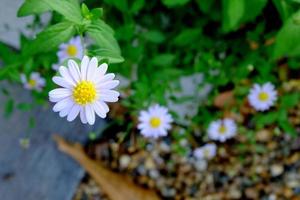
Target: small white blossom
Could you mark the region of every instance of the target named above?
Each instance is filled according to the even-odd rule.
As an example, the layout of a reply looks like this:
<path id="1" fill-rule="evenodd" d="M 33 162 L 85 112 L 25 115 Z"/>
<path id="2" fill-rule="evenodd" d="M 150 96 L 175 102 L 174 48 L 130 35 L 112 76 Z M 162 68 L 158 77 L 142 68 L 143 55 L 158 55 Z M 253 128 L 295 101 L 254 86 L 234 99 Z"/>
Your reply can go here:
<path id="1" fill-rule="evenodd" d="M 271 106 L 273 106 L 275 102 L 277 99 L 277 92 L 275 89 L 274 85 L 269 82 L 266 83 L 262 85 L 254 84 L 250 91 L 249 95 L 248 96 L 248 100 L 250 104 L 255 110 L 260 111 L 264 111 L 268 110 Z"/>
<path id="2" fill-rule="evenodd" d="M 119 92 L 112 90 L 119 84 L 119 80 L 113 80 L 115 76 L 113 73 L 105 74 L 107 70 L 108 66 L 105 62 L 98 67 L 98 61 L 95 56 L 91 60 L 85 55 L 81 62 L 80 69 L 77 63 L 73 60 L 68 60 L 68 67 L 61 66 L 59 69 L 60 76 L 55 76 L 52 80 L 58 85 L 62 87 L 49 92 L 49 100 L 56 103 L 53 108 L 54 112 L 59 112 L 59 117 L 67 117 L 67 121 L 73 121 L 79 114 L 83 124 L 88 123 L 93 126 L 95 119 L 95 113 L 102 118 L 105 118 L 109 110 L 106 102 L 118 102 Z"/>
<path id="3" fill-rule="evenodd" d="M 64 43 L 59 46 L 59 51 L 57 52 L 58 60 L 59 58 L 59 63 L 62 63 L 66 60 L 70 58 L 75 58 L 82 59 L 83 55 L 84 48 L 81 43 L 81 40 L 79 36 L 71 38 L 67 43 Z"/>
<path id="4" fill-rule="evenodd" d="M 147 111 L 141 111 L 139 116 L 139 120 L 138 129 L 140 129 L 142 135 L 146 137 L 156 138 L 167 135 L 167 131 L 171 129 L 171 124 L 173 121 L 172 117 L 169 113 L 167 108 L 157 105 L 155 105 L 150 107 Z"/>
<path id="5" fill-rule="evenodd" d="M 32 72 L 29 77 L 29 79 L 27 78 L 25 74 L 21 74 L 21 81 L 26 89 L 30 90 L 34 90 L 40 92 L 45 85 L 46 83 L 45 79 L 41 77 L 41 75 L 37 72 Z"/>
<path id="6" fill-rule="evenodd" d="M 217 148 L 217 146 L 213 143 L 208 143 L 210 144 L 206 144 L 203 146 L 195 149 L 193 153 L 195 158 L 200 159 L 211 159 L 216 156 Z"/>
<path id="7" fill-rule="evenodd" d="M 211 122 L 208 128 L 208 137 L 212 140 L 214 140 L 222 142 L 226 141 L 226 140 L 231 138 L 236 135 L 237 128 L 236 124 L 233 119 L 225 118 L 227 119 L 219 120 L 218 120 Z"/>

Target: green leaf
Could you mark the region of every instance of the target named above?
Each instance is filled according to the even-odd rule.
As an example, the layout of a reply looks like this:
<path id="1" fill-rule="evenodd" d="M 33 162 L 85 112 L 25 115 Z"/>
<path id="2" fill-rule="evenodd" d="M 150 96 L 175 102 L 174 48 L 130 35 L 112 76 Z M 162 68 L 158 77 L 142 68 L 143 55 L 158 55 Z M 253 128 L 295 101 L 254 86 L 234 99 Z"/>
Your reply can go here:
<path id="1" fill-rule="evenodd" d="M 35 118 L 31 116 L 28 121 L 28 128 L 30 128 L 30 129 L 35 127 L 36 126 L 36 122 Z"/>
<path id="2" fill-rule="evenodd" d="M 199 28 L 193 28 L 191 29 L 186 29 L 184 30 L 175 37 L 173 42 L 174 42 L 175 45 L 180 46 L 184 46 L 189 45 L 193 43 L 199 39 L 201 35 L 201 29 Z"/>
<path id="3" fill-rule="evenodd" d="M 274 46 L 273 57 L 274 59 L 279 58 L 283 56 L 295 56 L 300 55 L 300 36 L 299 38 L 300 32 L 300 11 L 298 11 L 298 12 L 291 16 L 286 22 L 282 28 L 281 28 L 276 37 L 275 48 Z"/>
<path id="4" fill-rule="evenodd" d="M 182 6 L 183 5 L 189 2 L 191 0 L 162 0 L 162 3 L 168 7 Z"/>
<path id="5" fill-rule="evenodd" d="M 105 49 L 115 54 L 120 54 L 120 48 L 115 38 L 114 37 L 114 32 L 106 23 L 99 19 L 100 20 L 93 21 L 92 24 L 87 27 L 87 33 L 101 49 Z"/>
<path id="6" fill-rule="evenodd" d="M 171 54 L 161 54 L 156 56 L 151 60 L 151 61 L 153 65 L 165 67 L 166 66 L 170 66 L 174 60 L 175 59 L 175 55 Z"/>
<path id="7" fill-rule="evenodd" d="M 288 134 L 292 136 L 296 136 L 297 134 L 296 130 L 295 129 L 291 123 L 289 121 L 285 120 L 286 121 L 279 121 L 279 126 Z"/>
<path id="8" fill-rule="evenodd" d="M 8 65 L 6 65 L 2 67 L 0 67 L 0 80 L 7 79 L 13 78 L 11 77 L 17 74 L 18 76 L 18 80 L 19 78 L 19 72 L 17 70 L 21 65 L 22 67 L 23 62 L 24 61 L 20 59 L 16 61 L 15 62 Z"/>
<path id="9" fill-rule="evenodd" d="M 239 28 L 240 24 L 248 22 L 255 19 L 261 12 L 267 3 L 267 0 L 250 0 L 252 1 L 246 0 L 224 0 L 222 1 L 223 11 L 223 15 L 222 28 L 224 32 L 227 32 L 236 30 Z"/>
<path id="10" fill-rule="evenodd" d="M 128 10 L 128 4 L 127 0 L 112 0 L 114 1 L 109 0 L 105 0 L 106 3 L 114 6 L 115 7 L 119 10 L 123 12 L 127 12 Z"/>
<path id="11" fill-rule="evenodd" d="M 78 0 L 44 0 L 42 1 L 46 1 L 51 8 L 62 15 L 67 19 L 75 23 L 80 23 L 82 20 L 82 18 L 80 6 L 78 2 Z"/>
<path id="12" fill-rule="evenodd" d="M 26 16 L 34 14 L 40 14 L 45 12 L 48 11 L 52 10 L 52 9 L 46 1 L 42 0 L 26 0 L 21 6 L 18 11 L 17 16 L 20 17 Z"/>
<path id="13" fill-rule="evenodd" d="M 36 39 L 31 42 L 27 45 L 25 54 L 28 55 L 32 55 L 39 52 L 48 52 L 58 47 L 58 45 L 70 39 L 75 33 L 75 27 L 73 23 L 69 22 L 62 22 L 60 23 L 59 23 L 49 27 L 37 35 Z"/>
<path id="14" fill-rule="evenodd" d="M 273 3 L 275 6 L 280 15 L 282 22 L 284 22 L 290 17 L 293 12 L 293 10 L 289 3 L 284 0 L 273 0 Z"/>
<path id="15" fill-rule="evenodd" d="M 14 109 L 14 101 L 13 99 L 9 99 L 5 104 L 4 111 L 4 117 L 9 118 L 11 115 Z"/>
<path id="16" fill-rule="evenodd" d="M 244 4 L 244 0 L 224 0 L 222 1 L 223 11 L 223 18 L 222 27 L 223 31 L 227 32 L 231 30 L 235 30 L 238 26 L 243 17 L 245 5 Z"/>
<path id="17" fill-rule="evenodd" d="M 143 8 L 145 4 L 145 0 L 135 0 L 131 7 L 130 12 L 131 10 L 131 13 L 135 14 L 139 13 L 139 11 Z"/>
<path id="18" fill-rule="evenodd" d="M 28 103 L 19 103 L 17 106 L 18 109 L 22 111 L 30 111 L 33 107 L 33 105 Z"/>
<path id="19" fill-rule="evenodd" d="M 87 7 L 85 3 L 82 3 L 81 7 L 81 11 L 84 17 L 88 17 L 90 14 L 89 8 Z"/>
<path id="20" fill-rule="evenodd" d="M 143 36 L 145 39 L 151 42 L 156 43 L 162 43 L 165 39 L 165 37 L 163 33 L 159 31 L 155 30 L 151 30 L 149 31 L 144 33 Z"/>
<path id="21" fill-rule="evenodd" d="M 16 56 L 15 55 L 16 53 L 12 51 L 12 49 L 6 45 L 4 43 L 0 42 L 0 56 L 1 58 L 4 62 L 5 63 L 7 64 L 13 62 Z"/>
<path id="22" fill-rule="evenodd" d="M 203 13 L 207 14 L 211 9 L 215 2 L 215 0 L 196 0 L 197 3 L 199 8 Z"/>
<path id="23" fill-rule="evenodd" d="M 89 51 L 90 56 L 96 56 L 99 60 L 106 59 L 107 59 L 109 63 L 119 63 L 124 61 L 124 58 L 118 53 L 113 52 L 109 50 L 105 49 L 102 48 L 102 49 L 93 50 Z"/>
<path id="24" fill-rule="evenodd" d="M 127 23 L 127 24 L 122 25 L 115 29 L 116 33 L 115 36 L 118 40 L 119 41 L 123 40 L 126 41 L 131 41 L 133 39 L 136 26 L 136 25 L 131 23 Z"/>
<path id="25" fill-rule="evenodd" d="M 94 20 L 98 20 L 96 19 L 102 18 L 103 14 L 103 9 L 101 8 L 96 8 L 92 9 L 90 13 L 92 14 L 92 19 Z"/>
<path id="26" fill-rule="evenodd" d="M 260 129 L 267 125 L 270 125 L 276 122 L 278 118 L 279 113 L 277 112 L 269 112 L 267 113 L 261 114 L 257 114 L 253 119 L 257 127 L 258 128 Z"/>
<path id="27" fill-rule="evenodd" d="M 62 15 L 67 19 L 78 24 L 79 23 L 81 23 L 82 19 L 81 11 L 80 6 L 78 0 L 26 0 L 22 6 L 20 8 L 18 12 L 18 16 L 20 17 L 35 14 L 39 14 L 50 10 L 55 11 L 61 14 Z"/>
<path id="28" fill-rule="evenodd" d="M 243 17 L 242 22 L 248 22 L 255 19 L 262 11 L 264 7 L 265 7 L 268 1 L 269 0 L 254 0 L 248 1 L 250 0 L 244 0 L 245 11 Z"/>
<path id="29" fill-rule="evenodd" d="M 281 102 L 280 107 L 283 108 L 287 109 L 291 108 L 295 106 L 299 103 L 300 98 L 300 94 L 298 93 L 290 93 L 292 94 L 287 94 L 281 97 Z"/>

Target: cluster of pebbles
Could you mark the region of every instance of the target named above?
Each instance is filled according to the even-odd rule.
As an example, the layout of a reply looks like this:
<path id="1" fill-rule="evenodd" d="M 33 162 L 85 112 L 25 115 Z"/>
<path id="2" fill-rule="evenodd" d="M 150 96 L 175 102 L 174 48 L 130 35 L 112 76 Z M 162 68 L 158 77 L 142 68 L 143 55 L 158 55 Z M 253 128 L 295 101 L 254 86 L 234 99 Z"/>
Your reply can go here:
<path id="1" fill-rule="evenodd" d="M 96 160 L 101 161 L 109 168 L 120 173 L 126 174 L 133 179 L 133 181 L 142 186 L 156 190 L 163 199 L 188 200 L 209 199 L 213 200 L 228 199 L 252 199 L 273 200 L 277 199 L 300 200 L 300 139 L 290 137 L 285 134 L 277 135 L 272 131 L 265 129 L 256 133 L 255 138 L 255 142 L 251 142 L 244 136 L 240 134 L 234 139 L 224 144 L 219 143 L 217 156 L 209 161 L 201 160 L 197 160 L 191 156 L 191 152 L 184 155 L 180 155 L 172 150 L 171 146 L 168 142 L 161 140 L 154 142 L 149 142 L 142 149 L 125 143 L 118 143 L 113 140 L 106 142 L 96 143 L 87 147 L 87 153 Z M 79 198 L 75 200 L 83 200 Z"/>
<path id="2" fill-rule="evenodd" d="M 101 190 L 98 186 L 93 179 L 87 176 L 88 177 L 85 177 L 81 184 L 79 186 L 73 199 L 74 200 L 109 200 L 106 196 Z"/>

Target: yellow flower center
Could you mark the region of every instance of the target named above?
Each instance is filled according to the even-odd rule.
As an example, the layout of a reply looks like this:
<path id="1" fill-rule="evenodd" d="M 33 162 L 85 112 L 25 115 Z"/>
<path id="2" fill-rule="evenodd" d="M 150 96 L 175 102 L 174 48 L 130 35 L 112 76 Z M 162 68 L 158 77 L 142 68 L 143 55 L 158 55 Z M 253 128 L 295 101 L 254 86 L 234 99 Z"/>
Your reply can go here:
<path id="1" fill-rule="evenodd" d="M 265 92 L 261 92 L 261 94 L 260 92 L 258 97 L 260 101 L 267 101 L 269 99 L 269 95 Z"/>
<path id="2" fill-rule="evenodd" d="M 28 82 L 29 86 L 34 87 L 38 84 L 37 83 L 36 80 L 30 79 Z"/>
<path id="3" fill-rule="evenodd" d="M 158 128 L 161 124 L 161 122 L 160 118 L 156 117 L 152 117 L 150 120 L 150 124 L 152 128 Z"/>
<path id="4" fill-rule="evenodd" d="M 95 86 L 92 82 L 86 81 L 82 81 L 74 88 L 73 93 L 73 98 L 76 103 L 80 105 L 85 105 L 93 102 L 94 101 L 95 101 L 97 95 Z"/>
<path id="5" fill-rule="evenodd" d="M 74 45 L 69 45 L 67 48 L 67 52 L 69 56 L 73 57 L 77 55 L 77 47 Z"/>
<path id="6" fill-rule="evenodd" d="M 227 128 L 223 125 L 222 124 L 219 128 L 219 130 L 218 130 L 220 134 L 224 134 L 227 130 Z"/>

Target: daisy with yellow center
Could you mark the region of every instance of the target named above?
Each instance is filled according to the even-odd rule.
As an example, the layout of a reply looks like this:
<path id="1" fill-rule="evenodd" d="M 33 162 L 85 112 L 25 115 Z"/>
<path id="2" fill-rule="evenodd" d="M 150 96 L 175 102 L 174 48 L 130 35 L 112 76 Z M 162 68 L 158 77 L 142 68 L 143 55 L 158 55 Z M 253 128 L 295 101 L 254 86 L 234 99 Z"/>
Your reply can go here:
<path id="1" fill-rule="evenodd" d="M 171 129 L 171 124 L 173 121 L 172 116 L 168 113 L 168 109 L 162 106 L 156 105 L 150 107 L 147 111 L 141 111 L 139 117 L 139 121 L 138 128 L 141 132 L 142 135 L 146 137 L 156 138 L 167 135 L 167 131 Z"/>
<path id="2" fill-rule="evenodd" d="M 217 148 L 217 146 L 213 143 L 208 143 L 210 144 L 205 144 L 204 146 L 197 148 L 194 150 L 193 154 L 196 159 L 211 159 L 216 156 Z"/>
<path id="3" fill-rule="evenodd" d="M 59 46 L 59 50 L 57 53 L 58 59 L 60 64 L 61 63 L 62 63 L 66 60 L 70 58 L 75 58 L 82 59 L 83 55 L 84 48 L 81 43 L 81 40 L 79 36 L 71 38 L 67 43 L 64 43 Z"/>
<path id="4" fill-rule="evenodd" d="M 260 111 L 265 111 L 269 109 L 269 108 L 273 106 L 277 99 L 277 92 L 275 89 L 274 85 L 268 82 L 262 85 L 254 84 L 249 93 L 248 98 L 249 103 L 255 110 Z"/>
<path id="5" fill-rule="evenodd" d="M 212 140 L 214 140 L 222 142 L 226 141 L 226 140 L 231 138 L 236 135 L 237 128 L 236 124 L 233 119 L 225 118 L 227 119 L 219 120 L 218 120 L 211 122 L 208 128 L 208 137 Z"/>
<path id="6" fill-rule="evenodd" d="M 71 60 L 68 61 L 68 67 L 61 66 L 59 69 L 60 76 L 53 77 L 53 81 L 62 88 L 52 90 L 49 94 L 50 101 L 56 103 L 53 108 L 54 112 L 59 112 L 60 117 L 64 117 L 67 116 L 67 121 L 73 121 L 79 114 L 83 124 L 88 123 L 92 126 L 95 122 L 95 113 L 102 118 L 105 118 L 109 109 L 106 102 L 118 102 L 119 92 L 112 90 L 119 84 L 119 80 L 113 80 L 115 76 L 113 73 L 106 74 L 107 68 L 108 68 L 107 64 L 101 64 L 98 68 L 98 60 L 94 56 L 91 60 L 85 55 L 81 62 L 80 68 L 75 61 Z"/>
<path id="7" fill-rule="evenodd" d="M 21 74 L 21 81 L 26 89 L 30 90 L 34 90 L 40 92 L 45 85 L 46 83 L 45 79 L 41 77 L 41 75 L 37 72 L 32 72 L 29 77 L 28 80 L 25 74 Z"/>

